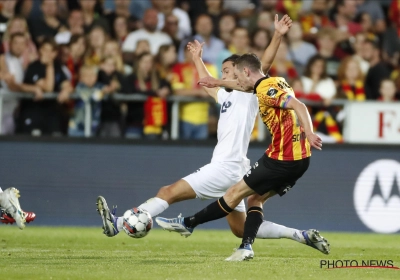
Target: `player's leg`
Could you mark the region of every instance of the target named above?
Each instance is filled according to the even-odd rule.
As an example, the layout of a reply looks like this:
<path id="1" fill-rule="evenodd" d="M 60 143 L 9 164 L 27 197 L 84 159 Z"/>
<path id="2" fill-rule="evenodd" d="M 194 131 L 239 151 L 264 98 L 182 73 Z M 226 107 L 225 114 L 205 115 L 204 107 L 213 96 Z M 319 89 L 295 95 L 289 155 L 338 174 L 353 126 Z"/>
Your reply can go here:
<path id="1" fill-rule="evenodd" d="M 167 209 L 169 205 L 180 201 L 196 198 L 196 194 L 188 182 L 182 179 L 173 184 L 160 188 L 156 196 L 150 199 L 138 206 L 140 208 L 149 212 L 152 217 L 154 217 L 158 215 Z M 111 212 L 104 197 L 99 196 L 97 200 L 97 209 L 102 217 L 103 224 L 104 234 L 110 237 L 117 235 L 123 227 L 123 218 L 116 216 L 116 207 Z"/>
<path id="2" fill-rule="evenodd" d="M 188 182 L 184 179 L 180 179 L 180 180 L 170 185 L 160 188 L 156 196 L 148 200 L 140 205 L 139 208 L 148 211 L 153 218 L 158 215 L 167 209 L 169 205 L 182 201 L 196 198 L 196 193 Z"/>
<path id="3" fill-rule="evenodd" d="M 243 233 L 242 242 L 238 249 L 229 257 L 225 261 L 241 261 L 251 259 L 255 256 L 251 245 L 253 244 L 257 234 L 258 229 L 263 222 L 263 211 L 262 207 L 264 202 L 268 199 L 276 194 L 272 189 L 263 195 L 255 194 L 250 195 L 248 199 L 248 204 L 249 208 L 247 212 L 247 216 L 244 225 L 244 229 Z"/>
<path id="4" fill-rule="evenodd" d="M 241 238 L 243 237 L 244 224 L 246 220 L 246 212 L 241 212 L 234 210 L 227 216 L 226 217 L 228 223 L 230 227 L 231 231 L 236 237 Z"/>
<path id="5" fill-rule="evenodd" d="M 10 214 L 15 221 L 17 225 L 22 230 L 25 226 L 25 219 L 24 214 L 20 206 L 18 198 L 20 196 L 19 191 L 15 188 L 12 187 L 7 189 L 0 193 L 0 204 L 1 208 L 5 209 L 6 212 Z"/>
<path id="6" fill-rule="evenodd" d="M 242 199 L 253 193 L 253 190 L 250 189 L 243 180 L 242 180 L 230 188 L 229 188 L 225 195 L 209 205 L 194 215 L 187 217 L 180 217 L 172 219 L 168 219 L 160 217 L 156 217 L 156 222 L 163 228 L 168 230 L 172 230 L 172 227 L 180 227 L 181 231 L 185 230 L 187 234 L 181 234 L 186 236 L 190 235 L 194 228 L 200 224 L 219 219 L 225 217 L 231 213 L 236 206 L 238 206 Z"/>

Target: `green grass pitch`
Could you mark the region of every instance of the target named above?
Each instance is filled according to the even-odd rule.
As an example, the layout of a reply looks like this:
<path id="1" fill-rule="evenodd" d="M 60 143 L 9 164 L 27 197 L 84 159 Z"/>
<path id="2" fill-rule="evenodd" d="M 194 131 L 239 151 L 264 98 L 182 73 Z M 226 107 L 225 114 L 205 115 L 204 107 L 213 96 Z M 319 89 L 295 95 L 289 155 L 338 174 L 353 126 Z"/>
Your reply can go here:
<path id="1" fill-rule="evenodd" d="M 321 232 L 331 243 L 331 254 L 327 256 L 309 247 L 290 240 L 257 240 L 254 245 L 255 257 L 252 261 L 237 263 L 228 263 L 223 260 L 232 253 L 234 248 L 240 244 L 240 240 L 227 231 L 196 230 L 192 236 L 186 239 L 177 234 L 156 229 L 143 239 L 133 239 L 123 233 L 113 238 L 104 237 L 100 228 L 44 227 L 36 227 L 29 225 L 22 231 L 14 226 L 1 225 L 0 230 L 0 280 L 25 279 L 139 279 L 301 279 L 400 279 L 400 270 L 386 269 L 337 269 L 329 270 L 319 268 L 320 260 L 393 260 L 394 266 L 400 266 L 400 235 L 356 234 Z"/>

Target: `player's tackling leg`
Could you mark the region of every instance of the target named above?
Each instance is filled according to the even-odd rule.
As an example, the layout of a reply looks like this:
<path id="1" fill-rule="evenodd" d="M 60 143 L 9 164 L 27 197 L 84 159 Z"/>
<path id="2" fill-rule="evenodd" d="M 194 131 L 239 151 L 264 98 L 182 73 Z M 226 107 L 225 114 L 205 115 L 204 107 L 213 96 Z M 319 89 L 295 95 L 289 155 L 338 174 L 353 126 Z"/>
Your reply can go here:
<path id="1" fill-rule="evenodd" d="M 22 230 L 25 226 L 25 222 L 26 222 L 24 214 L 22 210 L 21 209 L 18 198 L 20 196 L 19 192 L 16 188 L 11 187 L 3 191 L 5 192 L 0 192 L 0 208 L 4 209 L 5 212 L 10 214 L 11 216 L 15 221 L 17 225 Z"/>

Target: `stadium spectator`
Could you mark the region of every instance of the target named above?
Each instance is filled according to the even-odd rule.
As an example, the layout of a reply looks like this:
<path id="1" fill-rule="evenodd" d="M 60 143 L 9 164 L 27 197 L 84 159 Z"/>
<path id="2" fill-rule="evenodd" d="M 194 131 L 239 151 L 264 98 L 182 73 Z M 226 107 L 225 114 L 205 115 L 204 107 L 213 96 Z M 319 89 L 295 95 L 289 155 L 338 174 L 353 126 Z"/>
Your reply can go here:
<path id="1" fill-rule="evenodd" d="M 136 46 L 135 53 L 134 51 L 135 58 L 139 57 L 140 55 L 144 53 L 151 52 L 150 44 L 148 40 L 143 39 L 138 41 Z"/>
<path id="2" fill-rule="evenodd" d="M 316 106 L 311 108 L 313 117 L 313 122 L 314 128 L 326 142 L 339 142 L 343 141 L 339 126 L 333 117 L 334 113 L 328 107 L 336 94 L 336 86 L 333 80 L 326 74 L 326 61 L 321 55 L 314 55 L 309 61 L 305 69 L 304 75 L 301 77 L 301 81 L 303 88 L 303 95 L 301 96 L 297 93 L 297 97 L 301 97 L 317 101 L 322 100 L 324 106 L 320 107 Z"/>
<path id="3" fill-rule="evenodd" d="M 373 34 L 374 34 L 375 30 L 374 31 L 375 27 L 373 24 L 371 16 L 368 13 L 365 12 L 358 14 L 354 21 L 354 22 L 359 23 L 362 29 L 362 32 Z"/>
<path id="4" fill-rule="evenodd" d="M 381 5 L 375 1 L 363 0 L 356 0 L 357 6 L 357 14 L 366 14 L 368 15 L 375 32 L 380 33 L 384 32 L 386 28 L 385 17 L 383 10 Z"/>
<path id="5" fill-rule="evenodd" d="M 249 28 L 250 32 L 254 32 L 255 30 L 259 28 L 264 29 L 270 32 L 273 32 L 274 26 L 274 17 L 272 12 L 268 10 L 263 10 L 265 11 L 261 11 L 249 21 Z"/>
<path id="6" fill-rule="evenodd" d="M 120 19 L 121 23 L 123 18 L 126 24 L 126 30 L 128 33 L 128 19 L 136 20 L 136 18 L 132 17 L 130 13 L 129 7 L 131 2 L 130 0 L 114 0 L 115 6 L 114 10 L 113 10 L 106 14 L 105 18 L 107 19 L 108 23 L 108 24 L 111 28 L 111 36 L 115 38 L 116 38 L 118 32 L 119 32 L 117 28 L 115 28 L 115 22 L 119 17 Z"/>
<path id="7" fill-rule="evenodd" d="M 191 26 L 191 22 L 187 12 L 175 6 L 176 2 L 175 0 L 152 0 L 153 5 L 158 11 L 158 22 L 157 29 L 162 30 L 165 25 L 165 20 L 168 15 L 175 15 L 178 19 L 178 28 L 177 39 L 181 40 L 188 36 L 192 34 Z"/>
<path id="8" fill-rule="evenodd" d="M 62 130 L 61 115 L 64 111 L 61 104 L 69 100 L 69 97 L 73 90 L 73 88 L 68 80 L 66 75 L 62 68 L 62 65 L 55 59 L 57 55 L 57 46 L 55 42 L 51 37 L 42 41 L 39 51 L 40 56 L 38 60 L 30 64 L 25 72 L 24 83 L 27 84 L 39 86 L 43 92 L 53 92 L 58 93 L 57 100 L 43 100 L 39 101 L 25 100 L 21 100 L 20 105 L 20 110 L 17 123 L 17 131 L 24 134 L 41 135 L 58 135 L 62 134 Z"/>
<path id="9" fill-rule="evenodd" d="M 82 35 L 72 35 L 68 46 L 69 46 L 68 56 L 65 62 L 65 64 L 69 71 L 71 76 L 71 83 L 74 88 L 77 84 L 79 79 L 79 75 L 80 69 L 83 64 L 83 60 L 86 48 L 86 44 L 85 37 Z"/>
<path id="10" fill-rule="evenodd" d="M 338 29 L 339 33 L 338 38 L 339 36 L 339 41 L 343 41 L 347 40 L 352 36 L 363 30 L 360 24 L 354 22 L 353 19 L 355 18 L 357 11 L 356 1 L 352 0 L 338 0 L 336 4 L 335 11 L 334 16 L 333 14 L 334 20 L 334 26 Z"/>
<path id="11" fill-rule="evenodd" d="M 10 0 L 6 1 L 1 1 L 2 7 L 0 13 L 0 40 L 1 40 L 3 35 L 7 28 L 7 23 L 8 25 L 9 20 L 13 18 L 15 14 L 15 8 L 17 1 L 18 0 Z"/>
<path id="12" fill-rule="evenodd" d="M 303 88 L 305 94 L 316 94 L 323 100 L 325 105 L 329 105 L 331 100 L 333 99 L 336 93 L 336 87 L 334 81 L 327 75 L 326 68 L 326 62 L 324 58 L 320 55 L 312 56 L 308 62 L 301 80 Z"/>
<path id="13" fill-rule="evenodd" d="M 239 1 L 223 1 L 223 9 L 234 13 L 243 25 L 247 25 L 248 21 L 247 20 L 253 13 L 255 9 L 255 6 L 252 0 L 243 0 Z"/>
<path id="14" fill-rule="evenodd" d="M 121 16 L 119 16 L 115 18 L 113 28 L 114 33 L 114 37 L 117 41 L 118 40 L 120 46 L 122 46 L 123 43 L 127 37 L 129 33 L 128 27 L 128 23 L 127 19 Z"/>
<path id="15" fill-rule="evenodd" d="M 68 30 L 66 31 L 70 33 L 70 36 L 76 34 L 80 34 L 78 35 L 84 34 L 84 20 L 83 13 L 81 9 L 75 9 L 71 11 L 68 13 L 67 24 Z"/>
<path id="16" fill-rule="evenodd" d="M 205 62 L 212 63 L 216 62 L 219 54 L 225 47 L 223 42 L 212 34 L 213 27 L 212 20 L 210 16 L 206 14 L 203 14 L 198 17 L 196 21 L 195 28 L 196 33 L 192 39 L 201 42 L 205 42 L 203 49 L 203 58 Z M 183 40 L 180 46 L 178 57 L 178 61 L 181 62 L 187 61 L 185 56 L 187 40 Z"/>
<path id="17" fill-rule="evenodd" d="M 67 22 L 68 22 L 68 29 L 58 32 L 56 36 L 55 35 L 55 40 L 59 45 L 62 44 L 66 45 L 69 44 L 72 35 L 82 35 L 84 34 L 84 30 L 83 26 L 84 26 L 83 14 L 81 10 L 80 9 L 77 9 L 70 11 Z"/>
<path id="18" fill-rule="evenodd" d="M 162 45 L 160 48 L 155 60 L 156 62 L 156 68 L 161 79 L 168 81 L 171 85 L 173 78 L 172 68 L 175 63 L 176 63 L 177 59 L 177 55 L 175 46 L 171 44 L 172 45 Z"/>
<path id="19" fill-rule="evenodd" d="M 348 100 L 363 101 L 366 99 L 365 91 L 364 86 L 364 76 L 362 72 L 359 63 L 351 56 L 344 59 L 341 63 L 338 69 L 338 82 L 339 86 L 337 98 L 344 98 Z"/>
<path id="20" fill-rule="evenodd" d="M 103 85 L 97 82 L 98 68 L 93 65 L 85 65 L 81 67 L 79 74 L 79 82 L 75 90 L 77 94 L 80 98 L 75 101 L 73 112 L 68 125 L 68 135 L 74 137 L 81 137 L 85 136 L 85 117 L 86 113 L 85 102 L 89 102 L 91 106 L 91 116 L 90 129 L 91 135 L 96 135 L 100 124 L 101 106 L 101 100 L 103 97 L 104 92 L 101 91 Z"/>
<path id="21" fill-rule="evenodd" d="M 24 50 L 27 45 L 27 39 L 24 33 L 14 33 L 10 39 L 10 48 L 8 52 L 0 56 L 0 77 L 2 89 L 4 93 L 9 94 L 13 92 L 26 92 L 33 93 L 37 100 L 42 98 L 43 93 L 38 86 L 23 84 L 24 76 L 24 70 L 21 58 Z M 18 104 L 18 99 L 4 99 L 2 105 L 2 129 L 1 134 L 13 134 L 15 129 L 14 116 L 14 112 Z"/>
<path id="22" fill-rule="evenodd" d="M 121 119 L 122 117 L 119 103 L 112 99 L 112 94 L 120 91 L 123 80 L 123 73 L 119 71 L 118 66 L 120 62 L 118 55 L 106 55 L 106 53 L 100 66 L 100 70 L 98 74 L 97 82 L 103 85 L 103 90 L 104 94 L 103 98 L 101 102 L 101 114 L 100 118 L 101 122 L 99 130 L 99 135 L 102 137 L 117 137 L 121 136 L 122 131 L 121 126 Z M 113 41 L 108 42 L 112 43 Z"/>
<path id="23" fill-rule="evenodd" d="M 103 52 L 103 56 L 106 57 L 112 57 L 115 59 L 116 67 L 115 71 L 116 71 L 122 74 L 129 74 L 132 72 L 132 68 L 128 65 L 124 65 L 123 59 L 122 58 L 122 54 L 117 41 L 115 40 L 109 40 L 105 42 Z"/>
<path id="24" fill-rule="evenodd" d="M 385 79 L 381 81 L 381 82 L 379 90 L 380 96 L 378 99 L 379 101 L 388 102 L 393 102 L 397 100 L 396 97 L 397 90 L 394 81 L 389 79 Z"/>
<path id="25" fill-rule="evenodd" d="M 85 57 L 85 64 L 99 66 L 101 61 L 103 57 L 104 46 L 107 39 L 107 34 L 104 29 L 100 26 L 95 26 L 97 27 L 92 28 L 89 34 L 88 35 L 88 46 L 87 51 Z"/>
<path id="26" fill-rule="evenodd" d="M 259 4 L 257 8 L 258 11 L 267 11 L 271 12 L 272 15 L 278 14 L 277 5 L 278 7 L 278 1 L 280 0 L 259 0 Z"/>
<path id="27" fill-rule="evenodd" d="M 16 33 L 23 33 L 28 41 L 27 46 L 24 50 L 23 55 L 22 53 L 22 58 L 24 69 L 32 62 L 38 58 L 38 53 L 35 45 L 31 38 L 26 20 L 21 16 L 16 16 L 9 20 L 6 31 L 3 36 L 2 44 L 4 52 L 9 52 L 9 41 L 11 36 Z"/>
<path id="28" fill-rule="evenodd" d="M 208 136 L 209 105 L 207 102 L 191 102 L 189 103 L 181 103 L 180 110 L 180 139 L 206 139 Z M 185 47 L 185 62 L 176 64 L 173 68 L 173 80 L 172 85 L 175 95 L 186 96 L 191 96 L 205 98 L 210 97 L 198 84 L 199 77 L 191 58 L 189 50 Z M 218 77 L 217 69 L 213 64 L 205 63 L 206 67 L 213 77 Z"/>
<path id="29" fill-rule="evenodd" d="M 226 47 L 230 45 L 231 43 L 231 37 L 232 31 L 236 28 L 237 24 L 235 16 L 232 14 L 223 14 L 221 16 L 217 26 L 218 26 L 218 32 L 219 36 L 218 36 L 224 43 Z"/>
<path id="30" fill-rule="evenodd" d="M 126 10 L 129 10 L 130 15 L 131 15 L 135 18 L 139 19 L 143 19 L 146 10 L 152 7 L 152 4 L 150 0 L 139 0 L 141 1 L 133 0 L 120 0 L 118 1 L 124 1 L 129 3 L 129 8 Z M 107 13 L 113 12 L 116 8 L 116 3 L 114 3 L 119 0 L 108 0 L 104 2 L 104 7 Z"/>
<path id="31" fill-rule="evenodd" d="M 316 39 L 316 35 L 321 28 L 332 26 L 332 24 L 327 14 L 328 6 L 328 0 L 313 0 L 312 2 L 311 11 L 301 16 L 300 21 L 304 35 L 303 35 L 306 40 L 312 42 Z"/>
<path id="32" fill-rule="evenodd" d="M 29 25 L 30 31 L 35 42 L 39 43 L 46 37 L 53 37 L 60 31 L 65 31 L 66 27 L 62 21 L 58 17 L 58 9 L 56 0 L 42 0 L 41 3 L 41 8 L 43 15 L 40 19 L 35 18 L 35 19 L 29 21 Z"/>
<path id="33" fill-rule="evenodd" d="M 276 7 L 278 11 L 282 14 L 288 14 L 293 21 L 298 21 L 301 14 L 303 3 L 305 1 L 298 0 L 284 1 L 286 0 L 281 0 L 277 3 Z"/>
<path id="34" fill-rule="evenodd" d="M 232 42 L 230 46 L 228 48 L 231 54 L 236 54 L 241 55 L 250 52 L 250 41 L 249 34 L 247 29 L 243 27 L 236 27 L 232 32 L 231 37 L 232 35 Z"/>
<path id="35" fill-rule="evenodd" d="M 317 37 L 318 52 L 326 61 L 326 71 L 329 77 L 335 80 L 337 76 L 338 69 L 340 62 L 340 58 L 335 54 L 336 44 L 336 32 L 334 28 L 326 27 L 319 30 Z"/>
<path id="36" fill-rule="evenodd" d="M 302 39 L 303 35 L 300 23 L 296 22 L 293 22 L 292 26 L 288 33 L 288 38 L 289 54 L 287 58 L 293 62 L 296 67 L 297 73 L 302 73 L 304 67 L 312 56 L 313 56 L 317 53 L 317 49 L 310 43 L 306 42 Z"/>
<path id="37" fill-rule="evenodd" d="M 258 58 L 261 59 L 264 52 L 268 46 L 271 40 L 271 36 L 269 32 L 268 31 L 264 29 L 259 28 L 254 31 L 254 32 L 251 37 L 251 52 L 257 55 Z"/>
<path id="38" fill-rule="evenodd" d="M 386 63 L 381 60 L 381 54 L 377 41 L 367 40 L 363 46 L 363 58 L 369 62 L 370 66 L 367 74 L 365 80 L 365 85 L 366 95 L 367 99 L 374 100 L 379 99 L 379 90 L 381 81 L 390 77 L 390 70 Z"/>
<path id="39" fill-rule="evenodd" d="M 163 27 L 162 31 L 169 35 L 172 40 L 174 45 L 175 45 L 176 49 L 178 49 L 181 41 L 178 37 L 179 27 L 178 29 L 179 20 L 175 15 L 171 14 L 166 16 L 165 20 L 164 29 Z"/>
<path id="40" fill-rule="evenodd" d="M 206 6 L 206 10 L 202 13 L 206 13 L 211 16 L 213 24 L 213 35 L 217 37 L 221 37 L 219 31 L 219 30 L 221 26 L 219 26 L 220 21 L 223 16 L 228 15 L 224 13 L 223 4 L 223 0 L 206 0 L 205 2 Z M 234 18 L 234 14 L 228 14 L 230 15 Z"/>
<path id="41" fill-rule="evenodd" d="M 277 52 L 273 63 L 268 73 L 269 73 L 270 76 L 277 76 L 285 78 L 288 82 L 290 84 L 294 79 L 298 77 L 298 74 L 293 64 L 290 60 L 287 60 L 288 50 L 287 44 L 283 39 L 280 44 L 279 48 Z"/>
<path id="42" fill-rule="evenodd" d="M 389 17 L 390 21 L 394 26 L 397 32 L 399 39 L 400 37 L 400 1 L 396 0 L 392 0 L 389 10 Z"/>
<path id="43" fill-rule="evenodd" d="M 96 10 L 96 0 L 79 0 L 80 5 L 83 13 L 84 23 L 84 28 L 85 34 L 89 33 L 95 26 L 101 26 L 109 35 L 110 31 L 110 27 L 107 20 L 97 11 Z"/>
<path id="44" fill-rule="evenodd" d="M 126 77 L 123 87 L 122 92 L 128 94 L 134 94 L 138 93 L 147 95 L 148 97 L 145 104 L 141 103 L 133 102 L 128 103 L 128 110 L 126 120 L 126 126 L 125 137 L 132 138 L 141 138 L 144 134 L 146 138 L 158 138 L 162 135 L 163 127 L 166 123 L 167 119 L 167 108 L 165 98 L 171 93 L 169 83 L 165 80 L 159 77 L 155 68 L 153 56 L 149 53 L 142 53 L 137 59 L 134 68 L 134 73 Z"/>
<path id="45" fill-rule="evenodd" d="M 145 14 L 143 18 L 143 28 L 136 31 L 130 33 L 125 40 L 122 46 L 122 52 L 134 52 L 136 48 L 138 40 L 148 40 L 151 48 L 151 54 L 156 55 L 160 46 L 164 44 L 168 44 L 173 43 L 171 39 L 165 32 L 157 31 L 158 19 L 158 11 L 152 8 L 147 10 L 146 10 Z"/>
<path id="46" fill-rule="evenodd" d="M 363 74 L 366 75 L 368 71 L 369 67 L 369 63 L 363 58 L 363 50 L 364 42 L 365 42 L 367 38 L 367 34 L 362 32 L 355 34 L 354 39 L 352 44 L 352 48 L 354 52 L 354 53 L 352 57 L 358 62 Z"/>

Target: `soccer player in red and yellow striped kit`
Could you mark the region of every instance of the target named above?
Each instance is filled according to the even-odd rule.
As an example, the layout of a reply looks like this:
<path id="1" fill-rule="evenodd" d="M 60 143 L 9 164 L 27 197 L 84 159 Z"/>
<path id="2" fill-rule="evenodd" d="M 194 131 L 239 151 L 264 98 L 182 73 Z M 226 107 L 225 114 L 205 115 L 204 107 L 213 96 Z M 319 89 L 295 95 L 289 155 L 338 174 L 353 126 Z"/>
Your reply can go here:
<path id="1" fill-rule="evenodd" d="M 269 198 L 277 194 L 281 196 L 287 193 L 308 168 L 311 155 L 311 146 L 321 151 L 322 141 L 319 136 L 314 133 L 310 116 L 305 105 L 296 98 L 292 88 L 287 83 L 284 78 L 265 76 L 262 71 L 260 60 L 253 54 L 246 54 L 239 57 L 235 63 L 235 81 L 217 80 L 210 78 L 200 79 L 200 85 L 208 87 L 233 87 L 233 83 L 237 83 L 245 91 L 254 91 L 258 98 L 260 115 L 264 123 L 268 128 L 272 136 L 272 142 L 264 154 L 247 173 L 240 182 L 229 188 L 225 195 L 199 212 L 192 216 L 181 218 L 180 226 L 185 226 L 179 229 L 192 232 L 197 225 L 224 217 L 230 213 L 239 203 L 243 198 L 248 197 L 248 208 L 242 242 L 239 248 L 233 255 L 225 260 L 230 261 L 240 261 L 253 258 L 254 254 L 252 247 L 258 229 L 263 220 L 263 203 Z M 315 230 L 311 237 L 302 233 L 308 245 L 318 249 L 326 254 L 329 254 L 329 243 Z M 174 223 L 175 218 L 170 221 Z"/>

